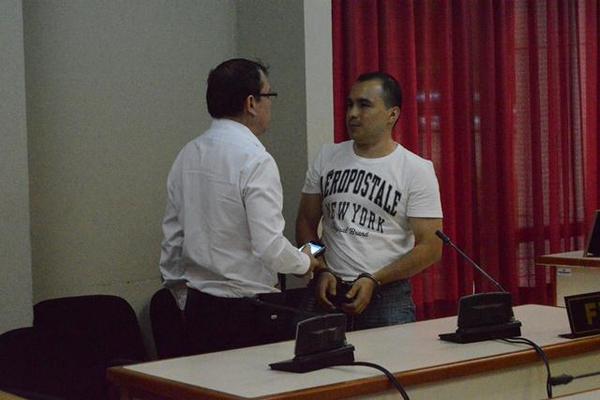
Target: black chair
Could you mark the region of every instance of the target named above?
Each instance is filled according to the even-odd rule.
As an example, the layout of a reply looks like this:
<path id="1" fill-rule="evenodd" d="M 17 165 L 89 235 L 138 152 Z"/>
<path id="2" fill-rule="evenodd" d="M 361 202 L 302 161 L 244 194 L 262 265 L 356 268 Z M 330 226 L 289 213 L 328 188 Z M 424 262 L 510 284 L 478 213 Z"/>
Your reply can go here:
<path id="1" fill-rule="evenodd" d="M 76 336 L 66 338 L 62 335 L 40 332 L 33 327 L 15 329 L 0 335 L 0 390 L 33 400 L 80 399 L 99 399 L 104 398 L 104 386 L 105 369 L 102 363 L 98 363 L 99 353 L 83 338 Z"/>
<path id="2" fill-rule="evenodd" d="M 43 361 L 55 370 L 49 371 L 41 365 L 40 368 L 51 374 L 64 376 L 60 382 L 66 390 L 57 393 L 67 399 L 106 399 L 108 395 L 108 386 L 106 380 L 106 371 L 108 367 L 146 361 L 146 354 L 136 314 L 127 301 L 117 296 L 105 295 L 87 295 L 82 296 L 51 299 L 43 301 L 34 305 L 34 321 L 33 328 L 38 338 L 33 341 L 41 341 L 47 353 L 42 352 Z"/>
<path id="3" fill-rule="evenodd" d="M 261 318 L 265 318 L 265 323 L 271 326 L 271 332 L 270 336 L 265 337 L 265 343 L 270 343 L 294 339 L 296 331 L 296 323 L 301 320 L 309 317 L 300 312 L 301 304 L 306 295 L 308 289 L 304 287 L 298 288 L 286 289 L 279 293 L 267 293 L 258 295 L 258 299 L 262 301 L 262 312 L 259 314 Z M 278 306 L 283 306 L 289 310 L 278 308 Z"/>
<path id="4" fill-rule="evenodd" d="M 126 300 L 120 297 L 111 295 L 83 295 L 85 296 L 68 297 L 45 300 L 34 305 L 34 328 L 40 331 L 69 336 L 74 335 L 82 337 L 94 344 L 107 364 L 117 364 L 144 361 L 146 357 L 146 352 L 143 344 L 140 327 L 135 312 Z"/>
<path id="5" fill-rule="evenodd" d="M 178 307 L 176 301 L 169 289 L 163 287 L 152 296 L 149 309 L 153 336 L 158 359 L 172 358 L 186 355 L 185 344 L 185 335 L 183 315 L 182 311 Z"/>

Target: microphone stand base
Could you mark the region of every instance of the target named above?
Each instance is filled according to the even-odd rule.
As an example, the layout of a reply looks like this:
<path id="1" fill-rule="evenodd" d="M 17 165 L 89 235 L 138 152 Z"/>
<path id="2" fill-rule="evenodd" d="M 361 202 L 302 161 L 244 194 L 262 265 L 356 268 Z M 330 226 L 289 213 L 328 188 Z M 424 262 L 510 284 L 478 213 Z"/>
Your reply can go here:
<path id="1" fill-rule="evenodd" d="M 350 363 L 354 362 L 354 346 L 348 344 L 338 348 L 313 354 L 301 356 L 297 356 L 292 359 L 269 364 L 271 369 L 299 373 L 309 372 L 331 366 Z"/>
<path id="2" fill-rule="evenodd" d="M 440 334 L 439 337 L 442 340 L 457 343 L 470 343 L 488 340 L 508 338 L 521 336 L 521 322 L 516 320 L 506 323 L 480 327 L 457 329 L 457 331 L 453 333 Z"/>

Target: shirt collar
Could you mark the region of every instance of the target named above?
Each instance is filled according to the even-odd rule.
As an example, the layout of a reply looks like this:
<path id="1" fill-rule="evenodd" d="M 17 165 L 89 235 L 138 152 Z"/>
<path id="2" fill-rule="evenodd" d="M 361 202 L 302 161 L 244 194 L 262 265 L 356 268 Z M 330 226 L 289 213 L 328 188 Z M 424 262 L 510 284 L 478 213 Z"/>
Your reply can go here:
<path id="1" fill-rule="evenodd" d="M 243 141 L 253 145 L 261 149 L 265 149 L 264 145 L 260 141 L 254 133 L 246 126 L 236 121 L 229 119 L 224 118 L 222 119 L 213 119 L 211 126 L 211 129 L 216 129 L 220 131 L 226 132 L 226 134 L 230 136 L 237 141 Z"/>

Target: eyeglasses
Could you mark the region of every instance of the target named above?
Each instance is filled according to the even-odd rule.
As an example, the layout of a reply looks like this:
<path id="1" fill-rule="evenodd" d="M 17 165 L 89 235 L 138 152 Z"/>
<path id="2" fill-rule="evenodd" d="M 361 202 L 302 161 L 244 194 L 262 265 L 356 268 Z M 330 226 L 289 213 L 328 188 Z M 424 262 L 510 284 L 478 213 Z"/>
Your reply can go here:
<path id="1" fill-rule="evenodd" d="M 260 97 L 277 97 L 278 95 L 278 93 L 274 92 L 270 92 L 266 93 L 258 93 L 253 96 Z"/>

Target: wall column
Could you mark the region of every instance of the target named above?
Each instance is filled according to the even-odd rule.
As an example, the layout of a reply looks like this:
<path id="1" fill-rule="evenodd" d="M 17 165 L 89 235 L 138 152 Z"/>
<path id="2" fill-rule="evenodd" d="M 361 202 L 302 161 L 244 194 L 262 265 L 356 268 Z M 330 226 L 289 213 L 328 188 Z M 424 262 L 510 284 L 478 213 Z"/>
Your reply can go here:
<path id="1" fill-rule="evenodd" d="M 6 0 L 0 2 L 0 51 L 2 55 L 2 66 L 0 72 L 0 119 L 2 126 L 0 133 L 0 192 L 2 198 L 0 202 L 0 270 L 2 272 L 0 282 L 0 333 L 19 327 L 30 326 L 32 322 L 32 279 L 30 233 L 28 162 L 26 116 L 25 83 L 22 4 L 20 0 Z"/>

